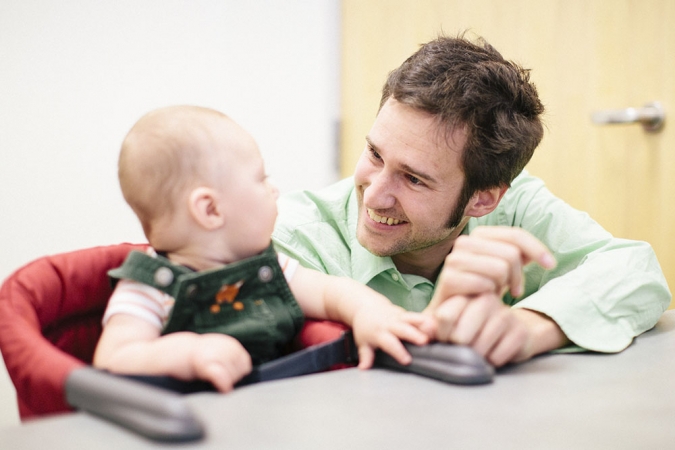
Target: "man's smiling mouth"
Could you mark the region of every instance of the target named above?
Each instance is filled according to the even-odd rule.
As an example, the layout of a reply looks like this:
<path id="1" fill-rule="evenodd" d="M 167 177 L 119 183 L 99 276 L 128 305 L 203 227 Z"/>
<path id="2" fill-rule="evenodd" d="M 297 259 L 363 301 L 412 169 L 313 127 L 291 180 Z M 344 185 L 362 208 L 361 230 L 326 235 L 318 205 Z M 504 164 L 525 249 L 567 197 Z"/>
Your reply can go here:
<path id="1" fill-rule="evenodd" d="M 371 209 L 367 208 L 367 211 L 368 215 L 373 221 L 389 225 L 396 225 L 402 222 L 401 220 L 388 217 L 381 216 L 377 214 Z"/>

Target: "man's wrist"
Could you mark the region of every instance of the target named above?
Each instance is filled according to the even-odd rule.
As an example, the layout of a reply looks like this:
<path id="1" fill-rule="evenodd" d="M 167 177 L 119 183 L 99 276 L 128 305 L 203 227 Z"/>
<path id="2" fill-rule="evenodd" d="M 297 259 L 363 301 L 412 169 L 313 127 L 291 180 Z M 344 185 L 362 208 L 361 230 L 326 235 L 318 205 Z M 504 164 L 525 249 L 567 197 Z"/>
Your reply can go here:
<path id="1" fill-rule="evenodd" d="M 544 353 L 565 346 L 570 342 L 555 321 L 548 316 L 542 313 L 524 308 L 513 308 L 513 312 L 518 318 L 528 329 L 528 342 L 518 360 L 526 360 L 538 354 Z"/>

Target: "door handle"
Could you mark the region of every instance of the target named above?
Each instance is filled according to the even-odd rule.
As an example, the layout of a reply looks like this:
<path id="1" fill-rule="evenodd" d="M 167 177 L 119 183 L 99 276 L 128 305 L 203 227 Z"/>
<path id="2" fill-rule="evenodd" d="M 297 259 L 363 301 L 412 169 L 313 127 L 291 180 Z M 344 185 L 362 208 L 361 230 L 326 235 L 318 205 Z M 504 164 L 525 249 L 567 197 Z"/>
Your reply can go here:
<path id="1" fill-rule="evenodd" d="M 603 110 L 594 112 L 591 117 L 593 123 L 600 125 L 609 124 L 641 123 L 644 129 L 649 132 L 657 132 L 663 127 L 665 120 L 665 111 L 660 102 L 651 102 L 640 108 L 628 107 L 630 108 L 611 110 Z"/>

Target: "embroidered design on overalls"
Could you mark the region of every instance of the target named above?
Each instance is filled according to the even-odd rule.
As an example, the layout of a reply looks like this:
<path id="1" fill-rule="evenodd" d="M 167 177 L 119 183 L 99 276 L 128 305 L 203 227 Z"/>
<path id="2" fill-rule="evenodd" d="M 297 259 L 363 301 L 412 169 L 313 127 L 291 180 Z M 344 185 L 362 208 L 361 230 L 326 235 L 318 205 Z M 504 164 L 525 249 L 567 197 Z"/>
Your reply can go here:
<path id="1" fill-rule="evenodd" d="M 225 302 L 231 304 L 233 303 L 239 291 L 245 280 L 240 280 L 233 284 L 227 284 L 222 286 L 215 296 L 216 303 L 212 304 L 210 308 L 211 313 L 215 314 L 219 313 L 221 308 L 220 305 Z M 240 311 L 244 309 L 244 305 L 240 301 L 233 304 L 233 309 Z"/>
<path id="2" fill-rule="evenodd" d="M 182 331 L 189 331 L 199 333 L 225 333 L 237 339 L 249 353 L 255 365 L 277 358 L 284 352 L 304 323 L 304 314 L 291 292 L 278 261 L 277 255 L 271 244 L 267 250 L 258 255 L 211 270 L 196 272 L 184 266 L 174 264 L 160 255 L 154 257 L 144 253 L 132 251 L 122 266 L 108 273 L 114 279 L 131 279 L 159 289 L 176 300 L 161 335 Z"/>

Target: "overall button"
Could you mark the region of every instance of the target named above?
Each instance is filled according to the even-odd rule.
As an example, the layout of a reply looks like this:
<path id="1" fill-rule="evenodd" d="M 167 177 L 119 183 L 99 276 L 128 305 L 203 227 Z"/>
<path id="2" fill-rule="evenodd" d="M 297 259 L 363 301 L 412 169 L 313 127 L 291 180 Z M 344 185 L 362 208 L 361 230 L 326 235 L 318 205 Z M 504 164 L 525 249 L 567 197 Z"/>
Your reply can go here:
<path id="1" fill-rule="evenodd" d="M 263 282 L 267 282 L 271 281 L 273 277 L 273 273 L 272 269 L 268 266 L 263 266 L 259 269 L 258 274 L 258 278 Z"/>
<path id="2" fill-rule="evenodd" d="M 154 281 L 158 286 L 162 287 L 166 287 L 170 285 L 173 281 L 174 277 L 173 272 L 167 267 L 160 267 L 155 271 L 154 276 Z"/>

